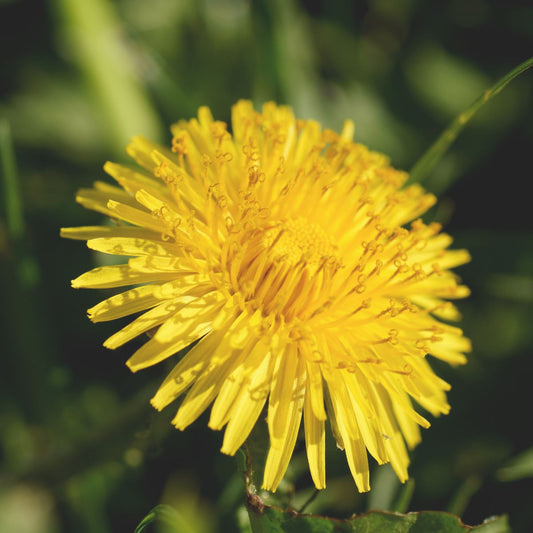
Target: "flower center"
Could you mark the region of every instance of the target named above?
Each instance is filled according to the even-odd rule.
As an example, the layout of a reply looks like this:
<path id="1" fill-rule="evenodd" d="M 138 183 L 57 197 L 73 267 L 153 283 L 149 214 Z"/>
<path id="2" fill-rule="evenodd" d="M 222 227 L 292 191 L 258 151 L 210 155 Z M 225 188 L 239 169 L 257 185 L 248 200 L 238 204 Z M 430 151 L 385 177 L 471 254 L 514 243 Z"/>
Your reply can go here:
<path id="1" fill-rule="evenodd" d="M 304 217 L 298 217 L 268 224 L 261 228 L 253 228 L 240 235 L 239 242 L 228 243 L 223 254 L 225 267 L 231 291 L 242 296 L 243 305 L 247 306 L 252 313 L 261 308 L 264 317 L 269 316 L 273 319 L 282 318 L 285 323 L 291 322 L 294 318 L 305 319 L 327 300 L 331 286 L 332 278 L 341 266 L 337 248 L 323 228 Z"/>
<path id="2" fill-rule="evenodd" d="M 270 248 L 272 255 L 272 259 L 279 260 L 283 260 L 290 264 L 295 264 L 301 262 L 306 263 L 315 267 L 326 258 L 330 258 L 336 255 L 336 247 L 331 241 L 328 234 L 318 225 L 313 223 L 302 217 L 298 217 L 283 222 L 279 225 L 266 230 L 263 236 L 263 242 L 266 248 Z"/>

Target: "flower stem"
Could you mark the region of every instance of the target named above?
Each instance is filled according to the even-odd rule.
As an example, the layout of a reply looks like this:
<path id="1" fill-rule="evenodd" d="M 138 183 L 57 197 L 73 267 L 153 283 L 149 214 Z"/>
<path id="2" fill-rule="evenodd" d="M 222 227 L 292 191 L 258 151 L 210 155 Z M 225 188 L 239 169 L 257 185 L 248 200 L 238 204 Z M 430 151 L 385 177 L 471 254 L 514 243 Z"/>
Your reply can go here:
<path id="1" fill-rule="evenodd" d="M 17 169 L 12 140 L 10 124 L 5 118 L 0 121 L 0 157 L 3 179 L 7 229 L 11 239 L 16 240 L 20 239 L 24 233 L 24 222 L 22 210 L 22 203 L 17 175 Z"/>
<path id="2" fill-rule="evenodd" d="M 476 475 L 472 475 L 466 478 L 453 497 L 447 508 L 448 512 L 457 516 L 461 517 L 465 511 L 472 498 L 480 489 L 482 482 L 481 478 Z"/>

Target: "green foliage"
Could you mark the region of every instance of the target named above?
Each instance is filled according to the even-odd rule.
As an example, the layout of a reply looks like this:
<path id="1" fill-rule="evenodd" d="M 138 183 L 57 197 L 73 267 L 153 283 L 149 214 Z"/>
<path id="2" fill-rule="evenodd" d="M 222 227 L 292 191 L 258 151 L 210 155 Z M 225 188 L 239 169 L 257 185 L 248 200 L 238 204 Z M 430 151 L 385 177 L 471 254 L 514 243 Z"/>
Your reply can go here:
<path id="1" fill-rule="evenodd" d="M 10 124 L 6 119 L 0 120 L 0 161 L 2 162 L 3 190 L 5 201 L 6 219 L 8 231 L 13 239 L 17 239 L 21 237 L 24 231 L 24 226 L 16 164 L 12 140 Z"/>
<path id="2" fill-rule="evenodd" d="M 243 533 L 331 533 L 335 532 L 368 533 L 390 532 L 395 533 L 457 533 L 469 531 L 484 533 L 510 533 L 511 530 L 506 516 L 487 518 L 480 526 L 470 526 L 463 524 L 460 518 L 455 514 L 444 512 L 413 512 L 405 514 L 398 512 L 388 512 L 387 509 L 403 510 L 409 503 L 414 484 L 408 482 L 403 490 L 398 491 L 398 482 L 388 464 L 375 474 L 375 484 L 368 500 L 369 511 L 346 519 L 331 518 L 314 514 L 304 514 L 289 507 L 285 509 L 275 505 L 265 503 L 266 500 L 277 500 L 264 492 L 258 492 L 256 488 L 253 454 L 246 447 L 237 455 L 237 461 L 243 476 L 246 493 L 246 505 L 250 521 L 250 528 L 242 528 Z M 468 479 L 450 505 L 461 515 L 464 510 L 461 505 L 466 506 L 475 488 Z M 306 501 L 305 507 L 314 500 L 318 492 Z M 255 434 L 252 438 L 252 445 L 257 438 Z"/>
<path id="3" fill-rule="evenodd" d="M 129 141 L 132 131 L 137 131 L 141 134 L 156 141 L 160 140 L 162 130 L 159 119 L 145 93 L 145 89 L 136 76 L 132 57 L 120 39 L 117 30 L 120 24 L 112 2 L 105 0 L 92 0 L 90 10 L 82 0 L 62 0 L 57 3 L 62 22 L 63 37 L 70 46 L 77 62 L 84 75 L 91 90 L 101 107 L 105 121 L 104 128 L 107 140 L 113 147 L 117 154 L 122 154 L 124 145 Z"/>
<path id="4" fill-rule="evenodd" d="M 481 108 L 496 95 L 499 94 L 508 83 L 528 69 L 533 65 L 533 57 L 522 63 L 504 76 L 491 87 L 485 91 L 465 110 L 456 117 L 447 129 L 441 134 L 437 140 L 423 155 L 415 164 L 410 171 L 410 178 L 412 181 L 421 182 L 438 162 L 445 153 L 464 127 Z"/>
<path id="5" fill-rule="evenodd" d="M 382 532 L 399 533 L 459 533 L 463 532 L 496 533 L 506 533 L 510 532 L 506 517 L 496 517 L 488 519 L 481 525 L 472 527 L 464 525 L 457 517 L 443 512 L 424 512 L 404 514 L 373 511 L 345 520 L 306 515 L 300 515 L 271 508 L 267 508 L 260 511 L 250 510 L 250 517 L 253 533 L 378 533 Z"/>
<path id="6" fill-rule="evenodd" d="M 504 464 L 497 472 L 497 477 L 503 481 L 512 481 L 520 479 L 529 478 L 533 477 L 533 449 L 532 447 Z"/>
<path id="7" fill-rule="evenodd" d="M 157 525 L 158 529 L 161 533 L 195 533 L 187 524 L 184 529 L 183 521 L 179 513 L 173 508 L 167 505 L 159 505 L 150 511 L 150 512 L 135 529 L 135 533 L 147 533 L 154 530 L 152 526 Z"/>

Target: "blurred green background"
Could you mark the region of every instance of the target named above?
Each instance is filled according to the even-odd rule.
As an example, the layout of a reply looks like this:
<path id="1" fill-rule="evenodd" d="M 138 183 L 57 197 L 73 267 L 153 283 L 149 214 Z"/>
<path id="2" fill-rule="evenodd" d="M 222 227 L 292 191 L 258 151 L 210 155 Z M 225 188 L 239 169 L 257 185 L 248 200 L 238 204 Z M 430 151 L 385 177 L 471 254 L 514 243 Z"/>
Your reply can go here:
<path id="1" fill-rule="evenodd" d="M 157 503 L 168 503 L 178 511 L 183 533 L 235 532 L 242 515 L 243 491 L 234 460 L 218 453 L 222 436 L 207 429 L 205 416 L 183 434 L 171 428 L 172 407 L 158 415 L 147 402 L 166 373 L 162 365 L 132 376 L 124 365 L 135 343 L 111 353 L 100 345 L 120 324 L 90 324 L 84 311 L 109 294 L 70 289 L 70 280 L 102 260 L 79 243 L 59 239 L 59 227 L 101 223 L 101 217 L 74 204 L 75 190 L 105 176 L 101 168 L 105 160 L 125 161 L 124 148 L 130 137 L 139 133 L 168 143 L 170 123 L 194 116 L 199 105 L 209 104 L 216 118 L 228 121 L 232 104 L 240 98 L 252 98 L 257 105 L 271 99 L 292 105 L 299 117 L 317 119 L 338 130 L 346 117 L 355 120 L 356 139 L 390 155 L 395 166 L 408 169 L 457 113 L 533 51 L 533 6 L 527 1 L 452 0 L 448 1 L 158 0 L 0 0 L 0 143 L 2 163 L 0 218 L 1 369 L 0 374 L 0 532 L 41 533 L 75 532 L 100 533 L 131 531 Z M 531 408 L 533 360 L 533 225 L 531 221 L 531 155 L 533 148 L 532 73 L 525 73 L 482 109 L 424 184 L 441 198 L 432 214 L 473 256 L 473 261 L 458 272 L 474 294 L 461 304 L 464 328 L 475 344 L 468 365 L 455 370 L 435 363 L 439 374 L 452 383 L 450 415 L 435 421 L 412 456 L 413 497 L 408 510 L 451 510 L 473 525 L 494 514 L 509 513 L 514 532 L 533 530 L 533 469 Z M 330 441 L 328 456 L 328 485 L 308 510 L 343 517 L 372 508 L 390 508 L 398 487 L 387 466 L 375 470 L 371 495 L 358 496 L 342 455 Z M 299 444 L 288 476 L 296 491 L 288 483 L 279 492 L 296 507 L 311 494 L 303 447 Z"/>

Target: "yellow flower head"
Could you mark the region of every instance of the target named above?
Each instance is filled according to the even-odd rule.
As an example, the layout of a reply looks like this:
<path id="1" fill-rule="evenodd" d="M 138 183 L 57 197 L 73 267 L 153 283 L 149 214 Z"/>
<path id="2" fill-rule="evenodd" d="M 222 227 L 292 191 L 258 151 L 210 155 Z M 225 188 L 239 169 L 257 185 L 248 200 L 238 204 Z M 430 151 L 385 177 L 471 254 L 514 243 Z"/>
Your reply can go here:
<path id="1" fill-rule="evenodd" d="M 430 355 L 453 364 L 462 364 L 471 345 L 459 329 L 437 319 L 456 320 L 460 315 L 448 299 L 465 297 L 469 292 L 448 269 L 470 261 L 466 250 L 448 251 L 452 239 L 434 223 L 427 225 L 418 218 L 436 201 L 418 185 L 405 186 L 407 175 L 389 166 L 388 158 L 352 141 L 353 124 L 347 122 L 340 135 L 313 121 L 297 121 L 289 107 L 266 103 L 261 114 L 246 100 L 233 106 L 231 134 L 224 122 L 214 121 L 208 108 L 200 108 L 198 118 L 174 124 L 171 150 L 139 137 L 134 139 L 127 150 L 139 167 L 106 163 L 105 169 L 119 185 L 96 182 L 93 189 L 81 190 L 76 199 L 85 207 L 112 217 L 116 225 L 62 229 L 64 237 L 86 240 L 89 248 L 104 253 L 127 256 L 123 265 L 97 267 L 71 282 L 74 288 L 106 288 L 135 286 L 88 309 L 89 318 L 97 323 L 141 312 L 137 318 L 104 342 L 111 350 L 152 329 L 156 332 L 127 362 L 133 372 L 157 363 L 196 342 L 178 362 L 151 401 L 160 410 L 187 391 L 172 424 L 183 431 L 212 404 L 209 425 L 214 430 L 225 429 L 221 452 L 232 455 L 244 443 L 265 407 L 270 439 L 262 487 L 275 491 L 289 464 L 303 416 L 309 469 L 317 489 L 325 487 L 325 423 L 328 418 L 338 446 L 343 449 L 358 490 L 370 490 L 367 451 L 381 464 L 390 462 L 401 481 L 407 480 L 408 454 L 405 446 L 414 447 L 420 440 L 419 426 L 428 427 L 430 423 L 413 409 L 412 399 L 434 416 L 450 411 L 445 393 L 450 386 L 434 374 L 425 355 Z"/>

